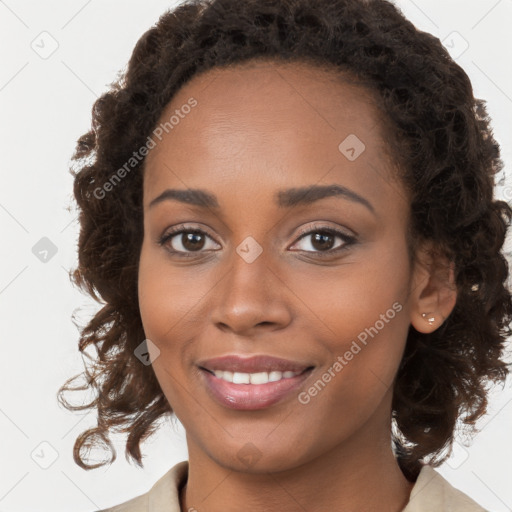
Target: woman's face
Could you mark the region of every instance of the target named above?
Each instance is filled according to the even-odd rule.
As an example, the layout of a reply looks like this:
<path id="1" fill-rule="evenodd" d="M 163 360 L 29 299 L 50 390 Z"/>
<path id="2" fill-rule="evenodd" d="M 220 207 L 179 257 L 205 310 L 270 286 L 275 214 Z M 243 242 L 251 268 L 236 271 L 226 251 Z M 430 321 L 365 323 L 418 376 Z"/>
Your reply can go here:
<path id="1" fill-rule="evenodd" d="M 254 472 L 293 468 L 342 446 L 389 447 L 392 386 L 404 349 L 411 318 L 418 315 L 415 289 L 419 280 L 409 262 L 406 235 L 410 206 L 404 187 L 392 177 L 391 163 L 385 157 L 379 116 L 362 89 L 333 80 L 333 76 L 306 66 L 263 63 L 214 70 L 195 77 L 178 92 L 161 117 L 161 124 L 152 137 L 156 144 L 146 159 L 144 186 L 144 238 L 140 255 L 139 300 L 144 330 L 150 346 L 155 374 L 170 405 L 186 429 L 189 453 L 200 453 L 226 468 Z M 229 373 L 217 377 L 203 368 L 217 369 L 210 359 L 228 355 L 265 355 L 294 362 L 303 374 L 262 385 L 251 375 L 253 384 L 227 383 Z M 210 198 L 208 203 L 179 197 L 168 190 L 191 193 L 200 190 Z M 268 366 L 261 363 L 248 373 L 272 372 L 272 360 Z M 187 232 L 168 237 L 172 227 Z"/>

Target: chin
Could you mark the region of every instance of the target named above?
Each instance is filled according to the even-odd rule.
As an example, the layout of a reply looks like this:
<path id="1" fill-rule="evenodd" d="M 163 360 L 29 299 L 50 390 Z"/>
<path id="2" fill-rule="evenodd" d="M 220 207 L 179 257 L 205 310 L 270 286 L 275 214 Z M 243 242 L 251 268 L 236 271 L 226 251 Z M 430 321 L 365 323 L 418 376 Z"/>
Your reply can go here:
<path id="1" fill-rule="evenodd" d="M 231 471 L 250 474 L 265 474 L 291 470 L 301 465 L 304 462 L 296 458 L 300 455 L 294 452 L 295 448 L 292 446 L 282 446 L 280 450 L 267 443 L 263 449 L 260 449 L 253 443 L 249 441 L 240 446 L 238 443 L 232 443 L 235 445 L 229 447 L 216 445 L 214 450 L 210 450 L 210 457 L 214 459 L 215 463 Z M 290 457 L 290 453 L 294 453 L 294 458 Z"/>

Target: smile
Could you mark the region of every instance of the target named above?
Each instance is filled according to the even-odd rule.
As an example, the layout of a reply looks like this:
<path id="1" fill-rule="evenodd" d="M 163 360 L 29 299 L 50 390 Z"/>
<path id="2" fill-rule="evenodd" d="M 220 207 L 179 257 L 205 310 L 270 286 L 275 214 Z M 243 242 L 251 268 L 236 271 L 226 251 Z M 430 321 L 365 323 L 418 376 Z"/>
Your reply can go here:
<path id="1" fill-rule="evenodd" d="M 253 384 L 257 385 L 266 384 L 270 382 L 276 382 L 285 379 L 293 378 L 302 372 L 284 371 L 286 372 L 277 371 L 250 373 L 235 372 L 216 370 L 212 373 L 218 378 L 230 383 L 239 384 Z"/>
<path id="2" fill-rule="evenodd" d="M 227 408 L 239 410 L 255 410 L 267 408 L 288 398 L 300 390 L 313 371 L 314 367 L 309 367 L 300 372 L 286 371 L 278 371 L 247 373 L 201 369 L 202 381 L 208 395 L 217 403 Z"/>

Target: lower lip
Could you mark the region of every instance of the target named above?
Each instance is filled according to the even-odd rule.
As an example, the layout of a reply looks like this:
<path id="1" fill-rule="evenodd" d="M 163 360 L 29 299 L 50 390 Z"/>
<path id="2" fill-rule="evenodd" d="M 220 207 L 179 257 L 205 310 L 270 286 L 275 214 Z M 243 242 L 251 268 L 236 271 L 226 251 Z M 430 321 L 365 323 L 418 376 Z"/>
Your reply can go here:
<path id="1" fill-rule="evenodd" d="M 201 369 L 201 372 L 204 376 L 207 388 L 213 398 L 222 405 L 232 409 L 243 410 L 256 410 L 266 408 L 277 403 L 299 388 L 304 381 L 308 378 L 312 371 L 312 369 L 307 370 L 297 376 L 263 384 L 234 384 L 219 378 L 205 370 Z"/>

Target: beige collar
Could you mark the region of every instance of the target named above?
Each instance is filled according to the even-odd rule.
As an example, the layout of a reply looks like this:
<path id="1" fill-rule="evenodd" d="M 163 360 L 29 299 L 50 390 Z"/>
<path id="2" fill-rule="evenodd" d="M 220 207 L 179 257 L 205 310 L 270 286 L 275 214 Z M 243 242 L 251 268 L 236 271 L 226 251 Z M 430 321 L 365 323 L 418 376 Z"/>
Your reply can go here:
<path id="1" fill-rule="evenodd" d="M 465 494 L 451 485 L 446 479 L 431 466 L 423 466 L 411 491 L 409 502 L 402 512 L 488 512 Z M 179 490 L 186 482 L 188 475 L 188 461 L 181 461 L 173 467 L 159 479 L 147 493 L 132 499 L 117 506 L 100 512 L 181 512 L 179 500 Z"/>

